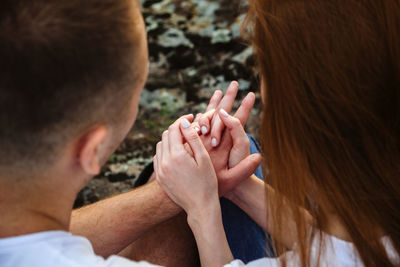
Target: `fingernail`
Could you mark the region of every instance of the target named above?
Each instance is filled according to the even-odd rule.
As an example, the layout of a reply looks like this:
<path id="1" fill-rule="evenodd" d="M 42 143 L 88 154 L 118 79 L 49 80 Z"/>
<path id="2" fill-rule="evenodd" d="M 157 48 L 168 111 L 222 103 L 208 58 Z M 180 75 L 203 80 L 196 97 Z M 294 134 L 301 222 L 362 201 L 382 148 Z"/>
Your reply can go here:
<path id="1" fill-rule="evenodd" d="M 185 129 L 190 127 L 190 123 L 187 119 L 183 119 L 181 122 L 182 127 Z"/>
<path id="2" fill-rule="evenodd" d="M 225 117 L 228 117 L 229 115 L 224 109 L 220 109 L 220 113 Z"/>
<path id="3" fill-rule="evenodd" d="M 217 146 L 217 142 L 216 138 L 212 138 L 211 143 L 212 147 L 216 147 Z"/>
<path id="4" fill-rule="evenodd" d="M 208 131 L 207 127 L 203 126 L 201 128 L 202 134 L 206 134 Z"/>
<path id="5" fill-rule="evenodd" d="M 201 130 L 197 127 L 195 127 L 196 132 L 199 132 Z"/>

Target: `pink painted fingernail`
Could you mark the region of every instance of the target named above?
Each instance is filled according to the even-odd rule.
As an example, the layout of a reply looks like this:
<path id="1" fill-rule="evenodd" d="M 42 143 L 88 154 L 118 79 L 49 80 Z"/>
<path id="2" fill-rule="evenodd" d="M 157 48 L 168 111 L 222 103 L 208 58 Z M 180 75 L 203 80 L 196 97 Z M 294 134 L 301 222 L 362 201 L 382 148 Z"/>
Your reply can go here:
<path id="1" fill-rule="evenodd" d="M 216 147 L 217 146 L 217 142 L 216 138 L 212 138 L 211 143 L 212 147 Z"/>
<path id="2" fill-rule="evenodd" d="M 220 112 L 224 117 L 228 117 L 230 115 L 223 109 L 221 109 Z"/>
<path id="3" fill-rule="evenodd" d="M 203 135 L 207 133 L 208 131 L 207 127 L 203 126 L 202 125 L 201 130 Z"/>
<path id="4" fill-rule="evenodd" d="M 200 132 L 200 129 L 197 127 L 195 127 L 196 132 Z"/>
<path id="5" fill-rule="evenodd" d="M 190 127 L 190 123 L 186 118 L 181 121 L 181 126 L 185 129 Z"/>

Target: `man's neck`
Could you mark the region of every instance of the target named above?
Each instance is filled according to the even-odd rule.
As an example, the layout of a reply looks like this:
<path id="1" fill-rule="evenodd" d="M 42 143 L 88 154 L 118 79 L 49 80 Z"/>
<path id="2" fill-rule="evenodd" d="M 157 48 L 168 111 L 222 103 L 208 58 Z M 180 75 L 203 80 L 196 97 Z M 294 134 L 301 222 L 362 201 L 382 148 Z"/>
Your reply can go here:
<path id="1" fill-rule="evenodd" d="M 6 184 L 1 182 L 2 178 L 0 178 L 0 238 L 8 237 L 52 230 L 63 230 L 68 231 L 72 208 L 77 192 L 69 188 L 62 184 L 57 185 L 52 183 L 49 185 L 40 184 L 39 186 L 33 186 L 29 187 Z M 63 188 L 63 190 L 56 190 L 56 188 Z"/>
<path id="2" fill-rule="evenodd" d="M 2 217 L 0 220 L 0 238 L 10 237 L 15 236 L 29 234 L 39 232 L 55 230 L 63 230 L 68 231 L 69 221 L 66 224 L 65 220 L 61 220 L 54 216 L 38 211 L 27 211 L 19 213 L 17 216 L 14 215 L 10 217 Z M 11 221 L 10 218 L 14 218 L 16 220 Z"/>

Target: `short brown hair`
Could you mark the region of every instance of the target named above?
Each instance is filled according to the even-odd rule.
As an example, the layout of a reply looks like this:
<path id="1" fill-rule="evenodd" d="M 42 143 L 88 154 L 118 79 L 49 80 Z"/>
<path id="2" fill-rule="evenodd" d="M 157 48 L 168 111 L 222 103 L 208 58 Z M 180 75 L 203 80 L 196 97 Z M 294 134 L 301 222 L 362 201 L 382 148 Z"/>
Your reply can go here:
<path id="1" fill-rule="evenodd" d="M 126 0 L 59 0 L 55 1 L 41 0 L 10 0 L 0 2 L 0 126 L 0 166 L 13 166 L 19 163 L 23 166 L 49 160 L 60 145 L 67 138 L 93 123 L 113 120 L 124 106 L 121 101 L 129 99 L 132 92 L 132 85 L 136 77 L 133 69 L 136 41 L 134 34 L 135 28 L 133 14 L 134 1 Z"/>
<path id="2" fill-rule="evenodd" d="M 267 179 L 280 194 L 291 201 L 296 220 L 298 242 L 303 266 L 309 266 L 311 249 L 305 222 L 297 210 L 298 205 L 308 209 L 316 221 L 316 228 L 324 230 L 326 226 L 326 214 L 333 212 L 345 226 L 365 266 L 393 266 L 381 242 L 382 233 L 390 238 L 396 251 L 400 252 L 400 44 L 400 1 L 393 0 L 251 0 L 247 21 L 250 28 L 251 40 L 256 52 L 261 76 L 264 82 L 263 91 L 265 98 L 262 125 L 262 140 L 265 165 L 269 170 Z M 283 219 L 277 204 L 273 218 L 278 231 Z"/>

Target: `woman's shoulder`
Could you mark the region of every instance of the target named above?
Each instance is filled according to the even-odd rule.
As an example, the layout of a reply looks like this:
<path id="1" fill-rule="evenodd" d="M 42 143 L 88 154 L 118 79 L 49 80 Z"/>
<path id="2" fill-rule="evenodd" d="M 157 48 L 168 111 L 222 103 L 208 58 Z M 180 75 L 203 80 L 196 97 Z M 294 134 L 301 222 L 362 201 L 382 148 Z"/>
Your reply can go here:
<path id="1" fill-rule="evenodd" d="M 322 248 L 321 255 L 322 255 L 329 259 L 335 258 L 341 260 L 345 266 L 364 266 L 360 257 L 355 247 L 352 242 L 345 241 L 334 236 L 325 233 L 322 234 L 324 241 Z M 399 255 L 396 251 L 391 240 L 389 236 L 383 236 L 381 239 L 382 244 L 386 250 L 390 260 L 397 265 L 400 264 L 400 259 Z M 317 249 L 319 245 L 318 239 L 317 242 L 313 243 L 313 249 Z M 316 255 L 318 255 L 317 252 L 316 250 Z"/>
<path id="2" fill-rule="evenodd" d="M 353 244 L 350 242 L 342 240 L 334 236 L 324 233 L 318 233 L 313 238 L 311 254 L 311 266 L 343 266 L 345 267 L 364 266 Z M 283 254 L 278 258 L 264 258 L 253 261 L 247 264 L 245 264 L 237 259 L 224 267 L 241 267 L 245 266 L 250 267 L 273 266 L 280 266 L 280 262 L 283 258 L 289 266 L 300 266 L 300 254 L 296 252 L 296 247 L 293 251 L 289 251 Z M 397 254 L 389 237 L 383 237 L 382 242 L 392 262 L 399 263 L 400 259 L 399 255 Z"/>
<path id="3" fill-rule="evenodd" d="M 397 266 L 398 265 L 400 265 L 400 256 L 397 252 L 393 244 L 391 239 L 387 236 L 383 236 L 381 240 L 386 250 L 388 256 L 392 263 Z"/>

